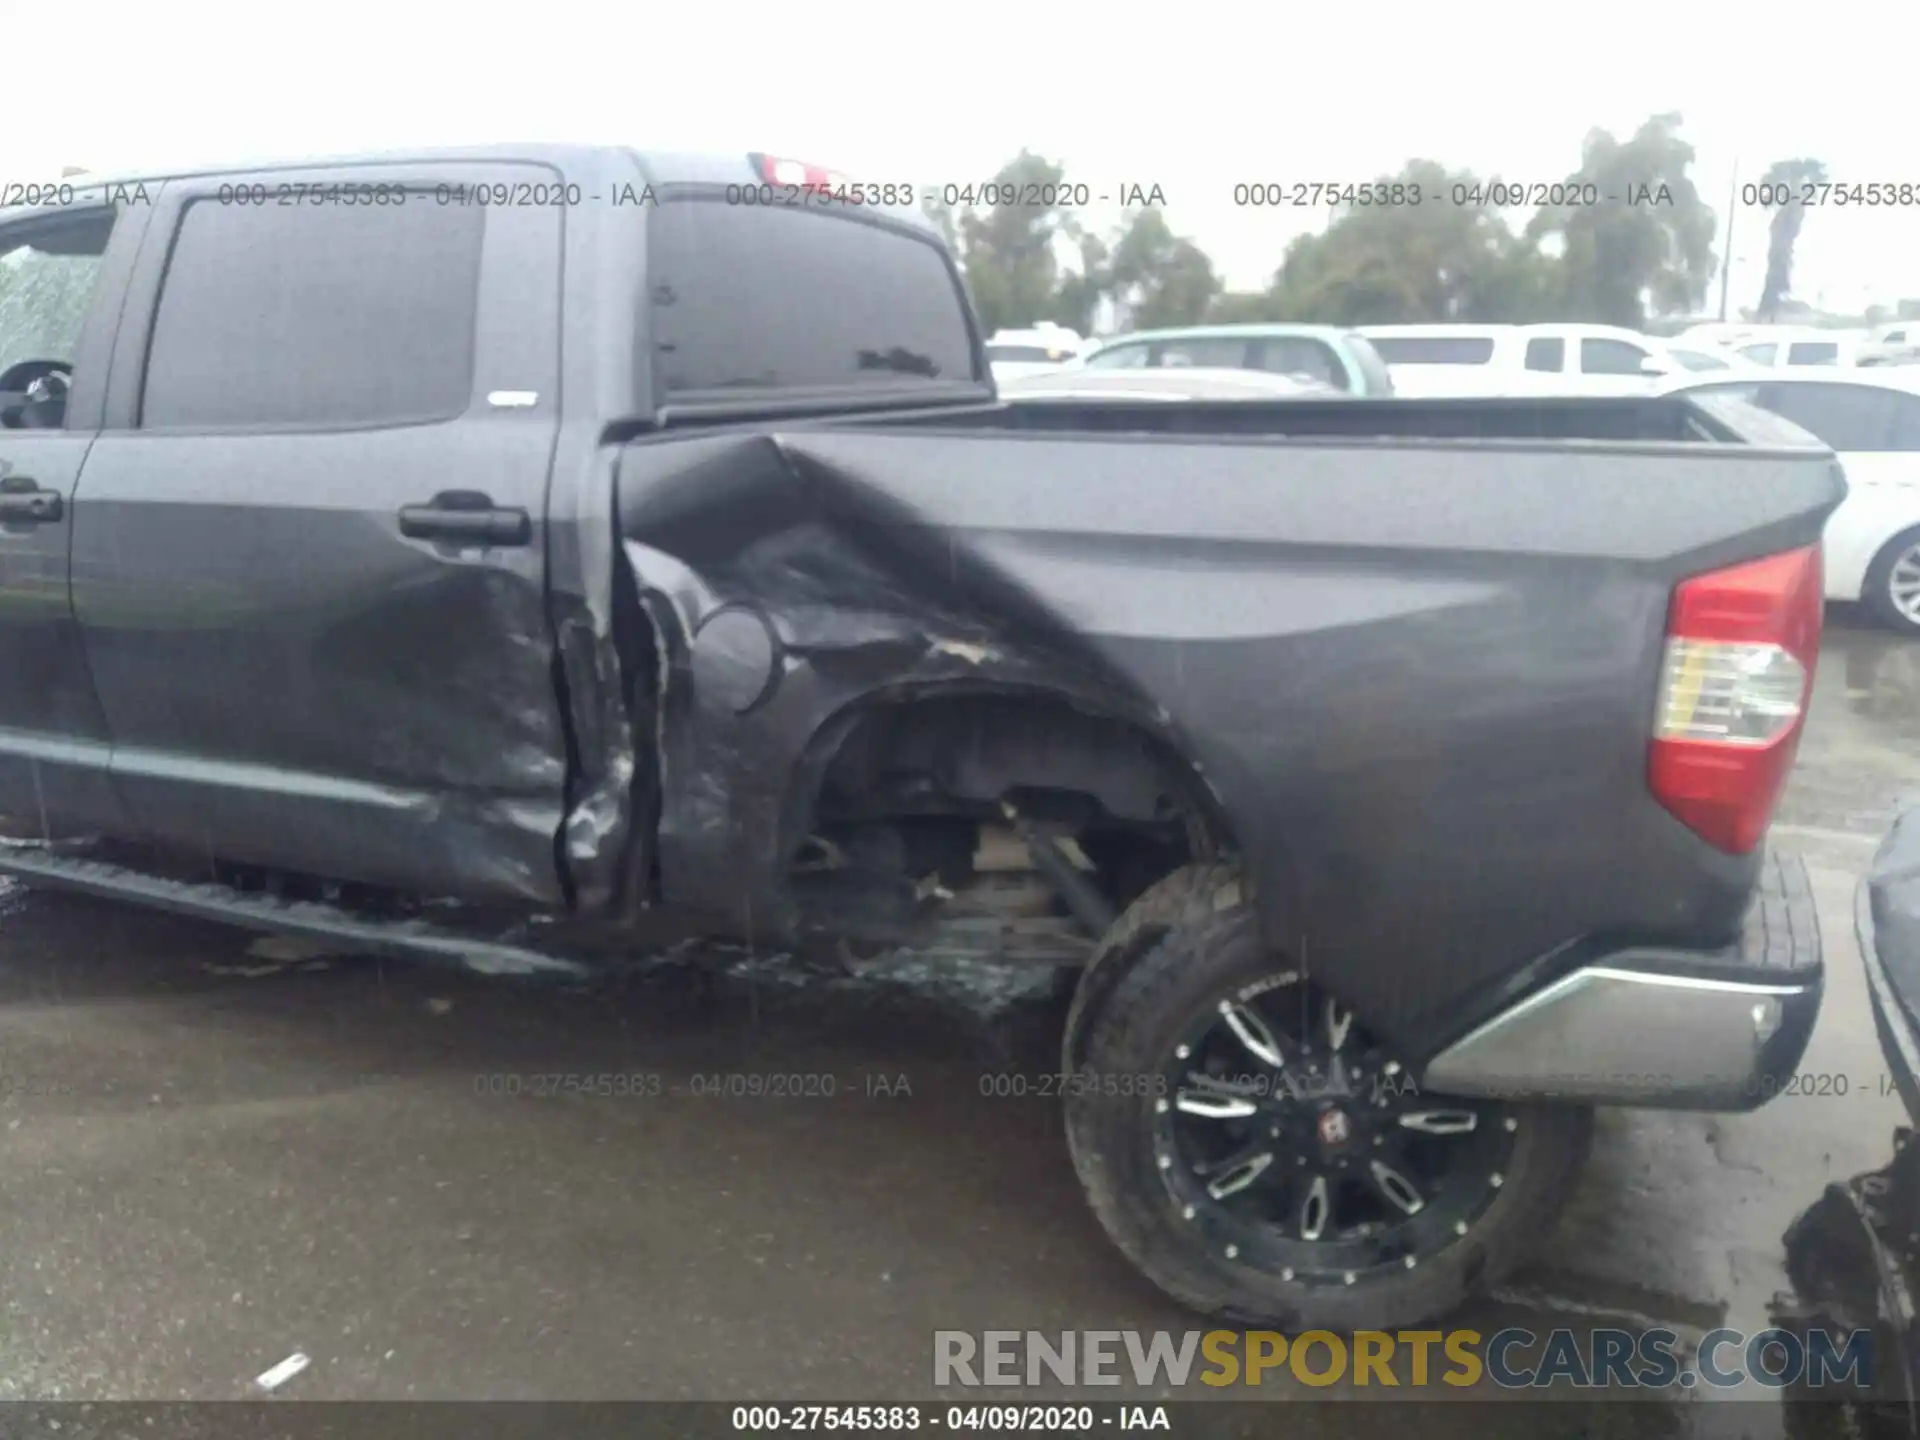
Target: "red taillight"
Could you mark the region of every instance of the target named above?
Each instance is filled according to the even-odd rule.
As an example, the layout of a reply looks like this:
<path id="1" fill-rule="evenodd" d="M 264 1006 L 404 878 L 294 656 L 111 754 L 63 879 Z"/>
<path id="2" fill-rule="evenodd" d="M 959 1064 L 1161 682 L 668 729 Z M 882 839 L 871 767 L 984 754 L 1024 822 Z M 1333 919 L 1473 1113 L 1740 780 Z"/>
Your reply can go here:
<path id="1" fill-rule="evenodd" d="M 1748 854 L 1761 842 L 1798 748 L 1824 620 L 1820 549 L 1816 545 L 1684 580 L 1674 591 L 1670 609 L 1660 689 L 1649 758 L 1649 783 L 1655 797 L 1680 820 L 1716 847 L 1734 854 Z"/>

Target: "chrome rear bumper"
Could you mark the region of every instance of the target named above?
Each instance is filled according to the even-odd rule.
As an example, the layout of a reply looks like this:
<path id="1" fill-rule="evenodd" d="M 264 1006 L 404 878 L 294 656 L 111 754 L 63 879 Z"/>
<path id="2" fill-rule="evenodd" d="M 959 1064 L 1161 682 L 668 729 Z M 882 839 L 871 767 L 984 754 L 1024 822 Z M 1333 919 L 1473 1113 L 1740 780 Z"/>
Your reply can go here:
<path id="1" fill-rule="evenodd" d="M 1769 855 L 1740 941 L 1718 953 L 1635 948 L 1580 967 L 1522 998 L 1442 1050 L 1423 1070 L 1420 1087 L 1441 1093 L 1662 1108 L 1731 1111 L 1753 1109 L 1784 1089 L 1810 1038 L 1821 998 L 1822 966 L 1817 918 L 1801 861 Z"/>

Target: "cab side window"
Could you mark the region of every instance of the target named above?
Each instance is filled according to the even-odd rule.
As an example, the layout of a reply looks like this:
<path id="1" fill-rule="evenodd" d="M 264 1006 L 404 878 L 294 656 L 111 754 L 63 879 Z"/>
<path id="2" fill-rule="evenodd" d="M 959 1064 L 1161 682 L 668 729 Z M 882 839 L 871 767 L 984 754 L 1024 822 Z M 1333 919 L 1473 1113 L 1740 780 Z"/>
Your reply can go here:
<path id="1" fill-rule="evenodd" d="M 434 205 L 416 195 L 396 206 L 255 206 L 201 198 L 186 206 L 165 272 L 150 344 L 139 422 L 144 428 L 283 428 L 396 425 L 451 418 L 465 410 L 470 399 L 484 207 Z"/>
<path id="2" fill-rule="evenodd" d="M 1122 369 L 1147 368 L 1150 358 L 1149 348 L 1144 342 L 1114 346 L 1101 350 L 1086 361 L 1087 367 L 1097 369 Z"/>
<path id="3" fill-rule="evenodd" d="M 1255 342 L 1254 368 L 1273 373 L 1304 376 L 1344 391 L 1351 388 L 1345 369 L 1331 348 L 1321 341 L 1306 337 L 1267 337 Z"/>
<path id="4" fill-rule="evenodd" d="M 0 229 L 0 428 L 58 428 L 64 421 L 67 395 L 81 335 L 98 282 L 115 217 L 111 207 L 38 216 Z"/>
<path id="5" fill-rule="evenodd" d="M 1247 368 L 1248 344 L 1244 339 L 1207 337 L 1164 342 L 1158 349 L 1157 365 L 1161 367 Z"/>
<path id="6" fill-rule="evenodd" d="M 1553 373 L 1561 373 L 1565 364 L 1565 339 L 1558 337 L 1534 337 L 1529 340 L 1525 349 L 1524 368 L 1530 371 Z"/>
<path id="7" fill-rule="evenodd" d="M 1627 342 L 1605 337 L 1588 337 L 1580 340 L 1580 370 L 1585 374 L 1620 375 L 1641 375 L 1643 365 L 1649 357 L 1648 352 Z"/>
<path id="8" fill-rule="evenodd" d="M 1889 394 L 1894 412 L 1892 432 L 1888 444 L 1890 450 L 1910 452 L 1920 451 L 1920 396 L 1901 394 Z"/>
<path id="9" fill-rule="evenodd" d="M 1786 360 L 1787 365 L 1835 365 L 1839 362 L 1840 348 L 1838 342 L 1794 342 L 1789 345 Z"/>

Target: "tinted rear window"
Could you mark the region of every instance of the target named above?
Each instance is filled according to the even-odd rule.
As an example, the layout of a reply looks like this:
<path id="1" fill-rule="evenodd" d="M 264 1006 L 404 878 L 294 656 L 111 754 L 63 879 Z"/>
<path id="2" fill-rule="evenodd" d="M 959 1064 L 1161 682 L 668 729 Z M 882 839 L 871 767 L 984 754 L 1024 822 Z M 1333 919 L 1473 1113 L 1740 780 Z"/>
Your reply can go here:
<path id="1" fill-rule="evenodd" d="M 1789 346 L 1787 361 L 1791 365 L 1837 364 L 1841 347 L 1835 342 L 1795 342 Z"/>
<path id="2" fill-rule="evenodd" d="M 1381 336 L 1367 336 L 1377 353 L 1389 364 L 1476 365 L 1490 363 L 1494 352 L 1494 340 L 1489 336 Z"/>
<path id="3" fill-rule="evenodd" d="M 944 253 L 935 243 L 867 220 L 821 209 L 780 206 L 752 207 L 689 199 L 662 204 L 650 215 L 649 252 L 656 385 L 662 396 L 726 396 L 787 390 L 906 389 L 975 380 L 965 304 Z"/>

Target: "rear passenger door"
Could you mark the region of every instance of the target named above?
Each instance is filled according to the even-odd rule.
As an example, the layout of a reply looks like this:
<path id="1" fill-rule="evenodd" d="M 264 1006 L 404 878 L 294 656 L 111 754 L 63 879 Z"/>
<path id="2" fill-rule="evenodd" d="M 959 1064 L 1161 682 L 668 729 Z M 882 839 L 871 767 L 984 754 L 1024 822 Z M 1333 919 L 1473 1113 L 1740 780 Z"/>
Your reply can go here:
<path id="1" fill-rule="evenodd" d="M 1555 333 L 1529 333 L 1522 354 L 1522 393 L 1562 393 L 1568 388 L 1565 376 L 1568 357 L 1568 343 L 1566 335 Z"/>
<path id="2" fill-rule="evenodd" d="M 133 278 L 113 362 L 102 433 L 81 474 L 72 545 L 74 607 L 114 747 L 110 772 L 134 819 L 152 839 L 202 855 L 475 900 L 560 901 L 555 845 L 564 799 L 566 756 L 544 600 L 545 489 L 557 431 L 561 212 L 550 208 L 462 203 L 483 187 L 558 180 L 537 166 L 404 165 L 245 174 L 171 182 L 161 192 Z"/>

